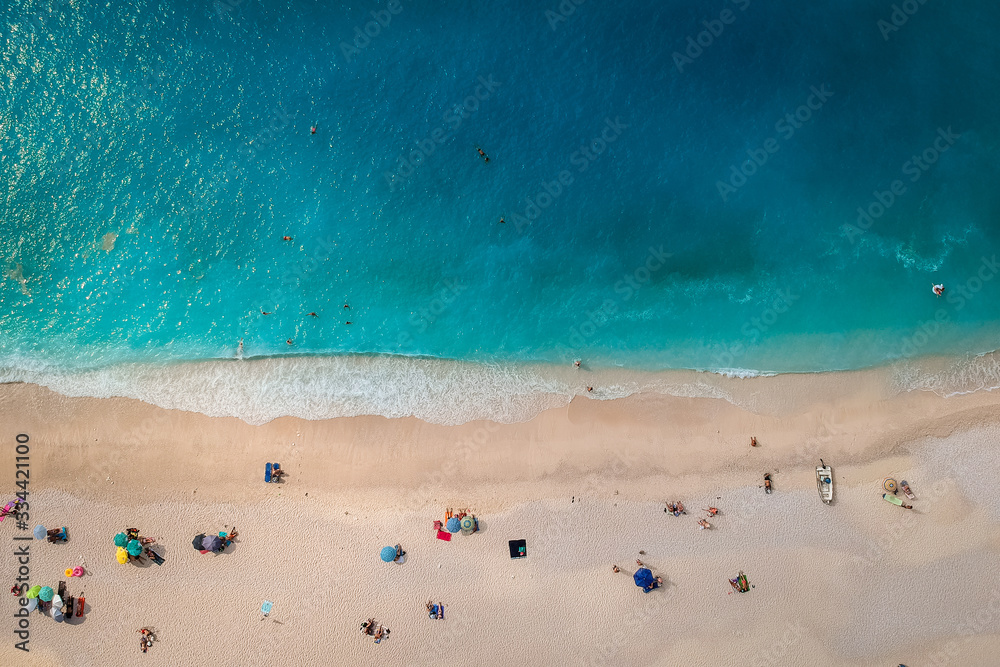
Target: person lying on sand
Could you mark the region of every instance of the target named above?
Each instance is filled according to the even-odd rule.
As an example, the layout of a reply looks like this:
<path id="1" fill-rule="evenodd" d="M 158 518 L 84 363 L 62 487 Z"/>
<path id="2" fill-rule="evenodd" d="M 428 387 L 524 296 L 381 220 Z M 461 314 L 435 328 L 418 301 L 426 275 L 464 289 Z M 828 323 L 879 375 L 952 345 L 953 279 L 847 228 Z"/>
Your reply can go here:
<path id="1" fill-rule="evenodd" d="M 384 630 L 382 626 L 380 625 L 377 631 L 374 636 L 375 640 L 377 641 L 382 639 L 384 634 Z"/>
<path id="2" fill-rule="evenodd" d="M 711 508 L 705 508 L 704 511 L 708 512 L 709 516 L 713 517 L 717 514 L 719 510 L 718 509 L 714 507 L 709 507 Z"/>
<path id="3" fill-rule="evenodd" d="M 770 494 L 772 490 L 770 474 L 765 474 L 764 479 L 764 487 L 766 493 Z"/>
<path id="4" fill-rule="evenodd" d="M 711 527 L 709 523 L 704 519 L 700 519 L 698 522 L 700 529 L 704 529 L 709 528 Z"/>
<path id="5" fill-rule="evenodd" d="M 155 538 L 141 537 L 139 541 L 141 545 L 145 545 L 152 544 L 156 542 Z"/>
<path id="6" fill-rule="evenodd" d="M 366 635 L 373 635 L 373 628 L 375 620 L 374 618 L 370 618 L 361 625 L 360 632 Z"/>

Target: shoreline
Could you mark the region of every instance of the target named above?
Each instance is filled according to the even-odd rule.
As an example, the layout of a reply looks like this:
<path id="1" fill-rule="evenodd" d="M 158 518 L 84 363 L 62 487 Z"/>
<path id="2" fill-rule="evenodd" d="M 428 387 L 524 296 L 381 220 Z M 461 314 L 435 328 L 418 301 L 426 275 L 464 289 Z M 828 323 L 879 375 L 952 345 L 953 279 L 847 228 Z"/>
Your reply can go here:
<path id="1" fill-rule="evenodd" d="M 946 396 L 1000 389 L 1000 353 L 994 352 L 975 356 L 914 358 L 865 369 L 795 373 L 680 370 L 638 371 L 621 368 L 577 368 L 550 364 L 490 364 L 386 355 L 309 356 L 148 364 L 123 364 L 89 371 L 27 370 L 0 366 L 0 385 L 19 382 L 44 386 L 68 397 L 133 398 L 168 409 L 176 409 L 218 417 L 236 417 L 247 423 L 259 425 L 285 417 L 318 420 L 372 415 L 390 418 L 414 417 L 433 424 L 456 425 L 482 420 L 500 423 L 524 423 L 551 409 L 562 407 L 581 397 L 604 401 L 644 395 L 719 398 L 750 410 L 776 410 L 774 397 L 791 398 L 781 392 L 764 392 L 772 398 L 761 403 L 758 387 L 762 379 L 773 378 L 819 395 L 834 388 L 837 396 L 846 393 L 853 377 L 867 385 L 880 386 L 884 397 L 923 389 Z"/>

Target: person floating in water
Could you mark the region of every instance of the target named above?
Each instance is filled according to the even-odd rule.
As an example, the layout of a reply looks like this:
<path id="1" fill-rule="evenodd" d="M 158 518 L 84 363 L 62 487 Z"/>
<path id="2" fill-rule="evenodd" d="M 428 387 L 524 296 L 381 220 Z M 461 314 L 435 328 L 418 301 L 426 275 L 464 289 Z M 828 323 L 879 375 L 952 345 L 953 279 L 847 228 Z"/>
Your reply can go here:
<path id="1" fill-rule="evenodd" d="M 289 236 L 283 236 L 282 239 L 284 241 L 291 241 L 293 237 Z"/>
<path id="2" fill-rule="evenodd" d="M 293 340 L 291 339 L 287 339 L 286 342 L 289 345 L 293 345 Z"/>
<path id="3" fill-rule="evenodd" d="M 499 221 L 499 224 L 505 224 L 505 220 L 502 216 Z"/>
<path id="4" fill-rule="evenodd" d="M 489 162 L 489 158 L 482 149 L 478 146 L 476 146 L 476 149 L 481 157 L 483 157 L 484 161 L 487 163 Z"/>
<path id="5" fill-rule="evenodd" d="M 243 354 L 244 348 L 243 338 L 242 337 L 239 341 L 238 349 L 237 350 L 236 357 L 237 359 L 241 359 L 243 358 Z"/>
<path id="6" fill-rule="evenodd" d="M 346 320 L 345 325 L 351 325 L 352 323 L 351 321 L 347 321 Z"/>
<path id="7" fill-rule="evenodd" d="M 943 293 L 945 289 L 943 284 L 935 284 L 932 288 L 933 293 L 939 297 L 944 294 Z"/>
<path id="8" fill-rule="evenodd" d="M 262 309 L 261 310 L 261 314 L 267 316 L 265 315 L 270 315 L 273 313 L 271 312 L 267 312 Z"/>
<path id="9" fill-rule="evenodd" d="M 350 306 L 348 304 L 344 304 L 343 308 L 346 309 L 350 309 Z"/>
<path id="10" fill-rule="evenodd" d="M 313 125 L 315 126 L 311 126 L 310 132 L 314 135 L 315 134 L 317 130 L 317 126 Z"/>
<path id="11" fill-rule="evenodd" d="M 312 317 L 318 317 L 318 314 L 315 312 L 311 312 L 307 314 Z"/>

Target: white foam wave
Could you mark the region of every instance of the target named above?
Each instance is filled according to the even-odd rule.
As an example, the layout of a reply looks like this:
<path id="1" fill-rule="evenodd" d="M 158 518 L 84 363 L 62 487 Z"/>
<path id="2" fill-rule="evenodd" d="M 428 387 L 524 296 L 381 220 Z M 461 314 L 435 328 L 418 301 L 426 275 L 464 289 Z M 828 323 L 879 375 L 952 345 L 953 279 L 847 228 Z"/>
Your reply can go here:
<path id="1" fill-rule="evenodd" d="M 207 361 L 169 364 L 121 364 L 94 370 L 68 371 L 36 363 L 0 364 L 0 382 L 23 382 L 42 385 L 69 397 L 123 397 L 136 399 L 165 408 L 197 412 L 212 416 L 236 417 L 252 424 L 262 424 L 285 415 L 314 420 L 363 415 L 378 415 L 393 418 L 413 416 L 432 423 L 451 425 L 482 419 L 503 423 L 525 422 L 545 410 L 567 405 L 577 394 L 600 400 L 611 400 L 649 391 L 684 397 L 710 397 L 733 401 L 733 397 L 718 386 L 716 374 L 688 374 L 681 379 L 669 373 L 645 373 L 622 370 L 585 371 L 548 365 L 480 364 L 444 360 L 385 356 L 340 356 Z"/>
<path id="2" fill-rule="evenodd" d="M 1000 388 L 1000 354 L 992 352 L 981 355 L 957 358 L 927 358 L 895 365 L 893 369 L 892 379 L 896 388 L 901 391 L 930 391 L 944 397 L 948 397 L 982 391 L 991 391 Z"/>
<path id="3" fill-rule="evenodd" d="M 0 361 L 0 382 L 22 382 L 42 385 L 68 397 L 129 397 L 165 408 L 196 412 L 219 417 L 235 417 L 254 425 L 286 416 L 315 420 L 375 414 L 389 418 L 414 417 L 434 424 L 453 425 L 481 419 L 510 424 L 530 420 L 542 411 L 567 405 L 576 396 L 608 401 L 647 392 L 689 398 L 718 398 L 752 411 L 775 409 L 768 401 L 761 402 L 759 392 L 746 390 L 741 380 L 774 375 L 745 369 L 728 369 L 710 372 L 682 371 L 646 372 L 617 369 L 585 370 L 542 364 L 484 364 L 425 358 L 356 355 L 348 356 L 220 360 L 166 364 L 124 363 L 103 368 L 71 371 L 32 360 Z M 990 354 L 961 360 L 928 358 L 896 364 L 887 369 L 895 391 L 927 390 L 946 396 L 1000 388 L 1000 356 Z"/>

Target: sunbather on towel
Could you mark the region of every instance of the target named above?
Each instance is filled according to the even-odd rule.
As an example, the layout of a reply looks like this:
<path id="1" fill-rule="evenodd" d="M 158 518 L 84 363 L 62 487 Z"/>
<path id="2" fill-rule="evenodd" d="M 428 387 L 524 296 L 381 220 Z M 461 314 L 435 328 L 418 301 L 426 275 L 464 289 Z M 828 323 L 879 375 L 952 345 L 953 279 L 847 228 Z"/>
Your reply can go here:
<path id="1" fill-rule="evenodd" d="M 374 636 L 375 640 L 377 641 L 382 639 L 384 632 L 383 627 L 380 625 L 377 631 Z"/>

